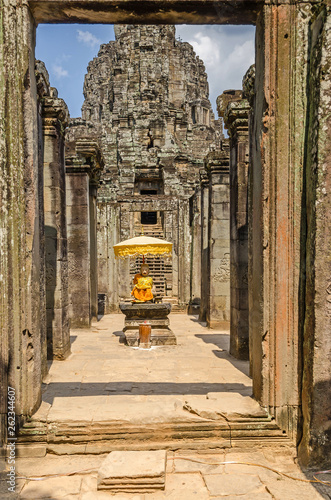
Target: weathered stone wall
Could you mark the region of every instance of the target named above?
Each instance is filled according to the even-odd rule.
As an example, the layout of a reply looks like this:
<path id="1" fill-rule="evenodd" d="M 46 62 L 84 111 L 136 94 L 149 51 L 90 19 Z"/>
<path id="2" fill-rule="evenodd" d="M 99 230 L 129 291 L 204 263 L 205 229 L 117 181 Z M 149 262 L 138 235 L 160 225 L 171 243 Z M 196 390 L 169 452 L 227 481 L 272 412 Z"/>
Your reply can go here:
<path id="1" fill-rule="evenodd" d="M 330 87 L 331 69 L 331 10 L 324 7 L 317 10 L 310 25 L 308 106 L 305 151 L 305 172 L 303 196 L 304 213 L 303 218 L 302 236 L 305 246 L 302 250 L 301 271 L 302 300 L 301 309 L 304 313 L 304 320 L 301 325 L 303 336 L 303 369 L 302 392 L 303 436 L 299 447 L 301 459 L 304 463 L 329 464 L 331 459 L 331 335 L 331 219 L 330 193 L 331 187 L 331 91 Z"/>
<path id="2" fill-rule="evenodd" d="M 257 46 L 254 119 L 251 141 L 252 160 L 252 173 L 249 184 L 251 217 L 249 230 L 251 234 L 249 253 L 249 328 L 251 339 L 251 362 L 254 396 L 266 406 L 279 424 L 294 440 L 302 439 L 301 402 L 306 413 L 305 441 L 302 447 L 309 454 L 307 431 L 313 428 L 314 408 L 301 399 L 302 381 L 314 373 L 329 373 L 329 368 L 325 367 L 328 355 L 318 359 L 317 350 L 303 366 L 304 350 L 308 340 L 302 337 L 302 317 L 306 323 L 309 313 L 302 291 L 302 280 L 306 279 L 302 264 L 306 250 L 306 203 L 302 197 L 305 191 L 304 176 L 306 130 L 310 130 L 307 115 L 307 77 L 309 73 L 310 47 L 311 40 L 310 23 L 314 10 L 310 4 L 300 5 L 265 5 L 257 24 Z M 327 453 L 327 440 L 321 440 L 313 446 L 319 449 L 319 457 Z M 316 329 L 317 324 L 313 321 L 310 325 L 309 335 L 316 341 L 320 334 Z M 316 242 L 311 238 L 308 245 L 310 256 L 314 254 Z M 320 101 L 318 114 L 329 121 Z M 310 222 L 317 221 L 313 215 Z M 321 218 L 321 229 L 325 221 Z M 321 170 L 324 161 L 321 156 Z M 312 270 L 315 264 L 310 260 Z M 313 385 L 305 382 L 307 388 Z"/>

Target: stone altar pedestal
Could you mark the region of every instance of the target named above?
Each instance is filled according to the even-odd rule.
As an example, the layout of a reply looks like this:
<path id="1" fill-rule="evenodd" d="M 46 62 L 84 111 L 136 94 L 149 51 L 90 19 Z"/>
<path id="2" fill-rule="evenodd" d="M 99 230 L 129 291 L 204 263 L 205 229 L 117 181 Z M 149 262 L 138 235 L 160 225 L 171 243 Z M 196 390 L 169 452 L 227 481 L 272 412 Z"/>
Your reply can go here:
<path id="1" fill-rule="evenodd" d="M 167 303 L 120 303 L 119 308 L 125 316 L 125 322 L 123 332 L 125 336 L 127 345 L 135 347 L 139 347 L 139 325 L 145 321 L 151 324 L 151 346 L 164 345 L 176 345 L 177 341 L 175 335 L 169 327 L 169 320 L 168 316 L 171 311 L 171 304 Z"/>

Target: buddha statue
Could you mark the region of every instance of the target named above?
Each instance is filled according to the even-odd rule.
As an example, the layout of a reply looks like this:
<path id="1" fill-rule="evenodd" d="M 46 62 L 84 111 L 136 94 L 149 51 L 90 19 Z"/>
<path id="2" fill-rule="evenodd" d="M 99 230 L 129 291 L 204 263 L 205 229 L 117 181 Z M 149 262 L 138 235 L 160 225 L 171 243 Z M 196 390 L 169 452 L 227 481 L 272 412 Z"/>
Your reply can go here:
<path id="1" fill-rule="evenodd" d="M 133 297 L 133 302 L 145 302 L 153 300 L 153 295 L 152 291 L 153 287 L 153 279 L 149 275 L 149 266 L 146 264 L 142 264 L 140 271 L 140 274 L 136 274 L 133 281 L 134 285 L 135 285 L 131 293 Z"/>

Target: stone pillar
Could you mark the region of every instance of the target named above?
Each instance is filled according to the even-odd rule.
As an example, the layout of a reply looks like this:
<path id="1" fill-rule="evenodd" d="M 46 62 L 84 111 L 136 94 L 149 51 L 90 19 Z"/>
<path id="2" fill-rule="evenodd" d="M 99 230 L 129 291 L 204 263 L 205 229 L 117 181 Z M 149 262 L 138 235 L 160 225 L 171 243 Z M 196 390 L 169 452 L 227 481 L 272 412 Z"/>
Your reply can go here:
<path id="1" fill-rule="evenodd" d="M 97 319 L 97 261 L 96 238 L 96 202 L 98 179 L 99 172 L 102 166 L 98 143 L 83 138 L 75 143 L 75 155 L 66 155 L 66 178 L 67 208 L 68 242 L 69 304 L 70 327 L 77 328 L 90 327 L 92 318 Z"/>
<path id="2" fill-rule="evenodd" d="M 117 311 L 119 302 L 118 279 L 119 274 L 118 265 L 118 260 L 114 258 L 113 246 L 120 241 L 119 232 L 119 214 L 120 208 L 116 202 L 107 202 L 102 199 L 98 201 L 98 232 L 97 236 L 98 256 L 98 289 L 100 310 L 100 314 L 108 314 Z"/>
<path id="3" fill-rule="evenodd" d="M 0 263 L 1 285 L 0 316 L 0 434 L 0 445 L 6 440 L 7 386 L 15 388 L 15 412 L 19 422 L 38 408 L 41 400 L 42 354 L 43 314 L 44 300 L 41 291 L 43 253 L 41 225 L 39 217 L 43 210 L 40 193 L 42 188 L 39 149 L 41 145 L 39 141 L 37 95 L 34 52 L 35 40 L 35 27 L 27 2 L 1 1 L 0 31 L 3 35 L 0 39 L 0 196 L 1 207 L 0 228 Z"/>
<path id="4" fill-rule="evenodd" d="M 221 152 L 212 152 L 207 155 L 205 162 L 209 177 L 209 256 L 210 256 L 208 281 L 209 285 L 207 316 L 207 322 L 209 327 L 230 328 L 230 254 L 229 241 L 230 223 L 229 219 L 230 213 L 229 168 L 229 152 L 223 143 L 223 148 Z"/>
<path id="5" fill-rule="evenodd" d="M 201 298 L 199 320 L 205 322 L 207 317 L 207 313 L 209 289 L 209 277 L 210 273 L 209 268 L 209 243 L 208 231 L 209 209 L 209 181 L 207 173 L 205 169 L 201 169 L 200 172 L 201 198 L 201 266 Z"/>
<path id="6" fill-rule="evenodd" d="M 330 352 L 329 279 L 330 263 L 328 210 L 331 197 L 327 197 L 328 175 L 327 165 L 330 160 L 330 143 L 327 134 L 330 129 L 329 79 L 330 75 L 330 11 L 324 3 L 316 7 L 308 4 L 264 5 L 258 17 L 256 33 L 256 66 L 254 119 L 251 145 L 252 157 L 252 169 L 249 181 L 250 203 L 252 207 L 249 279 L 249 329 L 252 340 L 252 370 L 254 395 L 269 411 L 279 426 L 294 442 L 299 443 L 299 458 L 306 463 L 330 460 L 330 415 L 328 406 L 330 399 Z"/>
<path id="7" fill-rule="evenodd" d="M 51 96 L 44 98 L 43 107 L 44 170 L 44 199 L 45 221 L 46 271 L 46 304 L 47 326 L 47 350 L 49 359 L 64 359 L 70 354 L 70 338 L 68 308 L 68 270 L 67 247 L 66 206 L 64 148 L 64 130 L 68 122 L 69 115 L 67 107 L 62 99 L 58 99 L 56 90 L 51 88 Z"/>
<path id="8" fill-rule="evenodd" d="M 331 9 L 321 8 L 311 23 L 309 35 L 311 41 L 309 59 L 311 63 L 308 75 L 308 110 L 305 147 L 305 173 L 303 198 L 306 211 L 304 225 L 305 233 L 305 246 L 302 253 L 301 270 L 302 293 L 301 297 L 301 312 L 305 313 L 301 325 L 303 333 L 302 400 L 303 431 L 298 454 L 302 463 L 321 467 L 321 464 L 329 465 L 331 461 L 331 290 L 331 118 L 331 91 L 330 87 L 331 69 Z"/>
<path id="9" fill-rule="evenodd" d="M 250 107 L 248 101 L 237 96 L 234 101 L 227 102 L 228 94 L 224 94 L 217 99 L 219 115 L 224 117 L 224 123 L 229 132 L 230 142 L 230 271 L 231 277 L 230 281 L 231 297 L 230 344 L 230 354 L 237 358 L 245 360 L 249 359 L 248 301 L 248 215 L 247 211 L 248 203 L 248 176 L 249 154 L 248 119 Z M 223 100 L 228 104 L 225 108 Z"/>

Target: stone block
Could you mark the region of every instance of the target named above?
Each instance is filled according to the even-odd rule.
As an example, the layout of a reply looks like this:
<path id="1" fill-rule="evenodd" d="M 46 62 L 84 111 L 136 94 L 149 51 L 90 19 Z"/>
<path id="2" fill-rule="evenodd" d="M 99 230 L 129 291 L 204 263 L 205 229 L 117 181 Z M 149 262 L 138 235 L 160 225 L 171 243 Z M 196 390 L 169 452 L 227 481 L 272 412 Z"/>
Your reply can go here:
<path id="1" fill-rule="evenodd" d="M 98 472 L 98 481 L 97 485 L 98 491 L 102 489 L 128 493 L 141 491 L 150 492 L 164 489 L 165 485 L 166 461 L 166 450 L 159 450 L 157 451 L 117 451 L 111 452 L 102 464 Z"/>
<path id="2" fill-rule="evenodd" d="M 31 443 L 27 444 L 17 444 L 16 447 L 16 457 L 19 458 L 38 458 L 45 457 L 46 455 L 47 448 L 46 443 L 44 444 L 36 444 Z"/>
<path id="3" fill-rule="evenodd" d="M 85 244 L 87 247 L 88 245 L 88 238 L 89 240 L 88 228 L 89 227 L 84 224 L 73 224 L 69 223 L 68 226 L 67 230 L 68 246 L 68 251 L 72 251 L 73 246 L 76 244 L 77 246 Z"/>
<path id="4" fill-rule="evenodd" d="M 214 260 L 223 259 L 225 254 L 229 254 L 229 245 L 228 247 L 229 240 L 227 239 L 216 239 L 215 241 L 213 238 L 210 247 L 210 259 Z"/>
<path id="5" fill-rule="evenodd" d="M 66 202 L 67 206 L 83 207 L 83 206 L 87 207 L 89 200 L 89 179 L 87 174 L 77 175 L 70 175 L 66 174 Z"/>
<path id="6" fill-rule="evenodd" d="M 230 203 L 228 202 L 221 202 L 223 203 L 216 204 L 211 205 L 210 217 L 214 220 L 229 220 L 230 218 Z"/>
<path id="7" fill-rule="evenodd" d="M 64 190 L 65 186 L 65 172 L 63 168 L 60 163 L 55 162 L 45 163 L 44 161 L 44 171 L 43 175 L 44 179 L 44 188 L 55 186 L 53 187 L 58 187 Z"/>
<path id="8" fill-rule="evenodd" d="M 60 187 L 52 187 L 44 189 L 44 207 L 45 215 L 50 212 L 51 221 L 55 220 L 55 215 L 57 211 L 58 211 L 62 208 L 64 197 L 64 191 Z"/>
<path id="9" fill-rule="evenodd" d="M 226 281 L 217 281 L 212 277 L 210 284 L 210 293 L 212 297 L 220 296 L 224 296 L 229 297 L 230 295 L 230 284 L 228 280 Z"/>
<path id="10" fill-rule="evenodd" d="M 87 205 L 83 205 L 78 207 L 76 206 L 68 205 L 66 209 L 68 224 L 73 225 L 84 225 L 87 229 L 89 222 L 89 216 L 88 209 Z"/>

